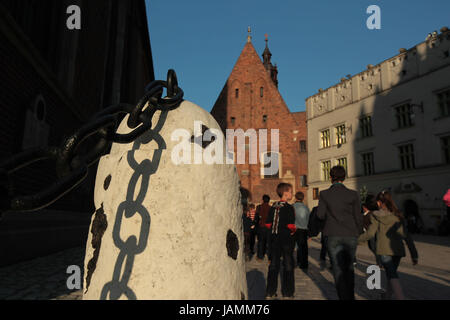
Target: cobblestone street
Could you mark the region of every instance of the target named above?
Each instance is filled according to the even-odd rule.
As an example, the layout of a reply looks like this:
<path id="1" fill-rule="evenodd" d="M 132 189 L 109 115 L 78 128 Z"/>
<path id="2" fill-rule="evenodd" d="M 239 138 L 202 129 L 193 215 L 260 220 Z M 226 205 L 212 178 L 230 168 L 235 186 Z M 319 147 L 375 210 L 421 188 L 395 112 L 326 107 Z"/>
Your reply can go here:
<path id="1" fill-rule="evenodd" d="M 40 258 L 6 267 L 0 268 L 0 299 L 38 300 L 57 299 L 72 300 L 81 299 L 81 290 L 73 291 L 67 289 L 66 282 L 69 276 L 66 272 L 68 265 L 74 265 L 83 266 L 84 248 L 74 248 L 49 256 Z M 409 256 L 403 258 L 399 268 L 400 278 L 404 288 L 405 294 L 409 299 L 450 299 L 450 238 L 446 237 L 422 236 L 415 236 L 417 248 L 419 252 L 419 265 L 412 266 Z M 329 264 L 321 267 L 319 260 L 320 242 L 316 239 L 310 239 L 309 244 L 309 269 L 307 273 L 297 268 L 295 272 L 296 285 L 295 300 L 333 300 L 337 298 L 332 275 L 328 268 Z M 366 285 L 367 276 L 366 271 L 367 267 L 374 263 L 374 257 L 365 245 L 358 247 L 357 257 L 358 263 L 355 276 L 356 296 L 357 300 L 376 300 L 382 298 L 382 290 L 369 290 Z M 246 264 L 249 299 L 264 299 L 268 262 L 266 260 L 259 262 L 253 259 Z M 382 288 L 386 287 L 386 280 L 382 271 Z M 277 296 L 282 296 L 279 291 Z"/>
<path id="2" fill-rule="evenodd" d="M 446 237 L 420 236 L 415 236 L 417 249 L 419 253 L 419 265 L 413 266 L 408 252 L 406 257 L 402 259 L 399 269 L 399 274 L 405 294 L 408 299 L 450 299 L 450 238 Z M 294 300 L 336 300 L 337 296 L 334 284 L 334 280 L 327 260 L 326 266 L 321 265 L 319 260 L 320 248 L 320 239 L 314 238 L 309 240 L 309 268 L 307 274 L 297 267 L 295 272 L 296 290 Z M 377 300 L 382 299 L 383 290 L 369 290 L 365 282 L 369 276 L 366 272 L 368 266 L 375 264 L 375 260 L 367 245 L 360 245 L 357 250 L 357 266 L 355 270 L 355 294 L 357 300 Z M 261 262 L 252 259 L 247 266 L 247 277 L 250 299 L 264 299 L 265 280 L 267 276 L 268 263 L 267 259 Z M 386 278 L 382 270 L 382 289 L 386 288 Z M 281 298 L 280 283 L 277 296 Z"/>

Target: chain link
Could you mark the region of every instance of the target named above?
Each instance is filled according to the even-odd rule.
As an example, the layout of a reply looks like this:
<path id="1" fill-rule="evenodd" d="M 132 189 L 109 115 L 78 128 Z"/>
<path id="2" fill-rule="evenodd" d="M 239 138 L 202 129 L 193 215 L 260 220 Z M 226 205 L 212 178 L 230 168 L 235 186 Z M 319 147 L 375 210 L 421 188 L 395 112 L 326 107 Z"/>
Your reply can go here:
<path id="1" fill-rule="evenodd" d="M 35 211 L 47 207 L 75 188 L 87 177 L 89 168 L 98 161 L 101 157 L 109 152 L 112 142 L 126 144 L 133 142 L 152 127 L 152 118 L 156 111 L 172 110 L 178 107 L 183 100 L 184 92 L 179 88 L 175 71 L 171 69 L 167 75 L 167 81 L 156 80 L 150 83 L 145 89 L 145 93 L 136 106 L 125 104 L 120 104 L 106 108 L 95 115 L 90 122 L 84 125 L 62 143 L 60 147 L 37 148 L 25 151 L 0 162 L 0 219 L 2 213 L 8 211 Z M 36 162 L 45 160 L 54 160 L 56 164 L 55 169 L 59 180 L 36 194 L 25 196 L 11 196 L 7 190 L 11 190 L 9 175 Z M 126 114 L 130 115 L 127 124 L 133 131 L 127 134 L 116 134 L 119 116 Z M 89 139 L 97 138 L 95 146 L 83 154 L 81 146 Z M 167 88 L 167 96 L 162 98 L 164 88 Z"/>

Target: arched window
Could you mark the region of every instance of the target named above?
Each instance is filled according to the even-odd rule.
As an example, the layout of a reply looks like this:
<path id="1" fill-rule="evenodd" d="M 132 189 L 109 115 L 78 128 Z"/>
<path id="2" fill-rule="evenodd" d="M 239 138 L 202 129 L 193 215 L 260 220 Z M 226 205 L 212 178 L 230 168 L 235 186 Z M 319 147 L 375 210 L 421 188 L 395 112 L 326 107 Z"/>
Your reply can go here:
<path id="1" fill-rule="evenodd" d="M 239 96 L 239 90 L 237 87 L 235 90 L 235 98 L 238 98 Z"/>
<path id="2" fill-rule="evenodd" d="M 31 108 L 27 109 L 25 117 L 24 132 L 23 131 L 22 148 L 23 150 L 31 148 L 40 147 L 46 147 L 48 144 L 48 140 L 50 128 L 46 120 L 47 112 L 47 105 L 45 100 L 43 96 L 40 94 L 35 97 L 35 98 L 31 105 Z"/>

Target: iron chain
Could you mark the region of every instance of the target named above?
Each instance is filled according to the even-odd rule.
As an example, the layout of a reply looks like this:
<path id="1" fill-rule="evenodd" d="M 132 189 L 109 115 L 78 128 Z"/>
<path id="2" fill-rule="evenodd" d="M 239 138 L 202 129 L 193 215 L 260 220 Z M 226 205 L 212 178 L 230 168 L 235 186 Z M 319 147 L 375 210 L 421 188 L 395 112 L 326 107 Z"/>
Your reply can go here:
<path id="1" fill-rule="evenodd" d="M 156 111 L 172 110 L 178 107 L 183 100 L 184 92 L 178 85 L 176 74 L 174 70 L 168 70 L 167 81 L 153 81 L 145 89 L 145 93 L 136 106 L 125 104 L 120 104 L 106 108 L 95 115 L 90 122 L 84 125 L 62 143 L 60 147 L 37 148 L 20 153 L 0 162 L 0 215 L 6 211 L 35 211 L 47 207 L 75 188 L 87 177 L 89 169 L 95 163 L 104 155 L 108 153 L 112 143 L 128 144 L 134 141 L 152 127 L 152 118 Z M 57 181 L 45 189 L 33 195 L 21 196 L 13 196 L 9 195 L 10 186 L 8 178 L 10 174 L 39 161 L 54 160 L 56 164 Z M 120 115 L 130 115 L 127 124 L 133 131 L 127 134 L 116 134 Z M 83 154 L 79 147 L 89 139 L 97 138 L 95 146 Z M 167 97 L 162 97 L 164 88 L 167 88 Z"/>

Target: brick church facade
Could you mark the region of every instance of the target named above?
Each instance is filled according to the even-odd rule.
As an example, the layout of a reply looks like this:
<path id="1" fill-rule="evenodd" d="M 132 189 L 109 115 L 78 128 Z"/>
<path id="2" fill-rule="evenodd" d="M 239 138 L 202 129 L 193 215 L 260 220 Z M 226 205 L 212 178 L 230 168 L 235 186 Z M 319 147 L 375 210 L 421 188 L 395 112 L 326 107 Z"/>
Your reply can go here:
<path id="1" fill-rule="evenodd" d="M 241 182 L 241 188 L 249 193 L 248 201 L 259 203 L 264 194 L 268 194 L 272 200 L 277 200 L 276 187 L 280 182 L 287 182 L 293 184 L 294 192 L 301 191 L 306 195 L 307 161 L 306 143 L 307 139 L 306 120 L 305 112 L 291 113 L 278 90 L 277 67 L 272 65 L 271 60 L 272 55 L 268 47 L 266 38 L 266 47 L 262 55 L 262 61 L 252 44 L 250 35 L 232 71 L 211 112 L 224 132 L 228 129 L 241 129 L 247 133 L 249 129 L 254 129 L 257 133 L 262 129 L 267 129 L 267 153 L 263 153 L 258 147 L 258 159 L 256 164 L 250 164 L 249 157 L 252 152 L 251 139 L 246 137 L 245 144 L 246 162 L 236 165 Z M 272 148 L 271 141 L 272 129 L 279 129 L 279 152 L 271 152 Z M 233 151 L 235 155 L 238 147 L 235 138 Z M 279 170 L 269 170 L 270 166 Z"/>

